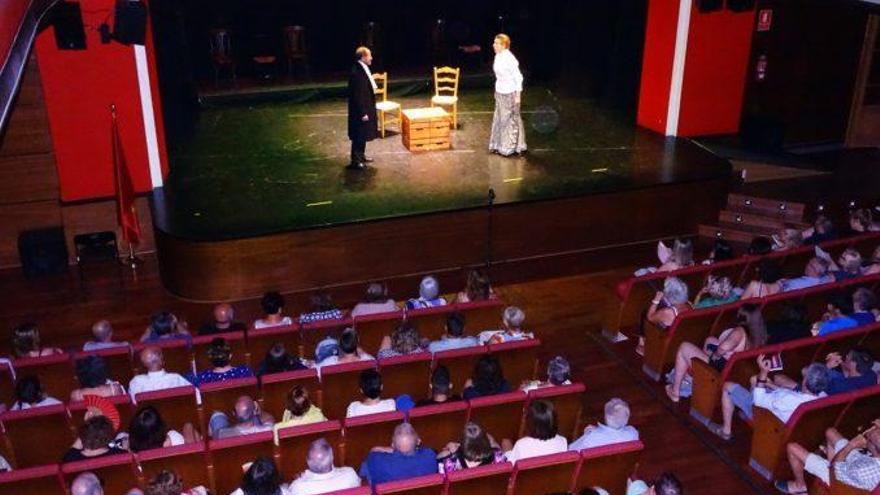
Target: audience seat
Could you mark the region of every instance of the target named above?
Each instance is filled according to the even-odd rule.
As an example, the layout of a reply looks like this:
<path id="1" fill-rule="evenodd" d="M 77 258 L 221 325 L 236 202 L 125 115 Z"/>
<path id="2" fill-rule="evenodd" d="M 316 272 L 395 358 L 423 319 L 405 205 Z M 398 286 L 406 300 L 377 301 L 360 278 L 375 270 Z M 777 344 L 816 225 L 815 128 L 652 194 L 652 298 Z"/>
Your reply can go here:
<path id="1" fill-rule="evenodd" d="M 361 348 L 373 355 L 377 353 L 384 336 L 389 335 L 402 322 L 404 313 L 401 309 L 397 311 L 354 317 L 353 324 L 358 335 Z"/>
<path id="2" fill-rule="evenodd" d="M 127 385 L 133 377 L 132 349 L 128 346 L 89 351 L 82 351 L 76 352 L 73 356 L 74 364 L 79 360 L 91 355 L 99 356 L 105 361 L 111 378 L 125 385 Z"/>
<path id="3" fill-rule="evenodd" d="M 488 347 L 483 345 L 443 351 L 434 354 L 434 368 L 440 365 L 444 365 L 449 369 L 453 393 L 461 393 L 464 387 L 464 383 L 472 377 L 475 364 L 482 355 L 488 353 Z"/>
<path id="4" fill-rule="evenodd" d="M 16 359 L 13 363 L 17 380 L 29 375 L 34 375 L 38 377 L 43 390 L 47 395 L 64 402 L 69 399 L 71 391 L 78 387 L 76 382 L 75 373 L 71 359 L 71 355 L 64 353 L 46 356 Z"/>
<path id="5" fill-rule="evenodd" d="M 365 370 L 376 368 L 376 361 L 370 360 L 322 367 L 320 371 L 323 407 L 324 416 L 330 419 L 344 419 L 348 406 L 352 401 L 361 399 L 360 384 L 360 373 Z M 383 397 L 388 396 L 383 393 Z"/>
<path id="6" fill-rule="evenodd" d="M 134 406 L 129 396 L 125 394 L 105 398 L 115 406 L 119 413 L 121 429 L 126 430 L 134 414 Z M 68 403 L 68 410 L 70 414 L 72 424 L 74 429 L 78 429 L 78 427 L 84 423 L 84 418 L 87 407 L 83 400 L 78 402 L 72 402 Z"/>
<path id="7" fill-rule="evenodd" d="M 207 422 L 215 411 L 225 412 L 229 414 L 233 409 L 235 402 L 240 396 L 247 395 L 256 401 L 259 397 L 259 392 L 256 377 L 248 377 L 204 384 L 199 387 L 202 400 L 203 431 L 207 431 Z M 280 415 L 274 419 L 280 420 Z"/>
<path id="8" fill-rule="evenodd" d="M 560 434 L 567 437 L 570 441 L 580 436 L 581 415 L 583 407 L 583 395 L 586 389 L 585 385 L 581 383 L 573 383 L 575 384 L 539 388 L 528 392 L 528 401 L 543 399 L 553 403 L 557 419 L 558 429 Z"/>
<path id="9" fill-rule="evenodd" d="M 421 352 L 412 354 L 381 359 L 378 362 L 379 370 L 382 375 L 383 389 L 383 397 L 396 397 L 403 394 L 408 394 L 415 400 L 429 394 L 429 390 L 432 356 L 430 352 Z"/>
<path id="10" fill-rule="evenodd" d="M 307 468 L 306 462 L 308 449 L 311 443 L 320 438 L 325 438 L 334 450 L 334 461 L 337 466 L 342 465 L 343 453 L 340 447 L 342 440 L 342 433 L 341 422 L 337 420 L 331 420 L 312 424 L 283 428 L 278 431 L 278 449 L 280 453 L 280 462 L 278 466 L 283 479 L 289 480 L 295 478 Z"/>
<path id="11" fill-rule="evenodd" d="M 376 485 L 375 490 L 375 495 L 395 494 L 418 495 L 443 495 L 445 486 L 443 475 L 438 473 L 401 480 L 383 483 Z"/>
<path id="12" fill-rule="evenodd" d="M 52 464 L 29 468 L 16 469 L 6 472 L 0 472 L 0 493 L 15 495 L 68 495 L 67 489 L 62 482 L 60 467 L 58 464 Z"/>
<path id="13" fill-rule="evenodd" d="M 446 403 L 413 408 L 408 412 L 408 420 L 414 427 L 419 434 L 423 445 L 427 446 L 439 452 L 451 441 L 459 442 L 462 436 L 464 426 L 466 422 L 468 413 L 468 404 L 464 401 L 455 401 Z"/>
<path id="14" fill-rule="evenodd" d="M 655 381 L 659 381 L 663 374 L 672 367 L 677 350 L 681 343 L 686 342 L 701 343 L 712 333 L 721 312 L 725 310 L 736 312 L 739 302 L 729 304 L 701 309 L 692 310 L 681 314 L 668 329 L 662 329 L 651 323 L 646 321 L 644 326 L 645 334 L 645 352 L 642 369 L 645 373 Z"/>
<path id="15" fill-rule="evenodd" d="M 209 458 L 204 440 L 199 442 L 170 447 L 160 448 L 137 452 L 134 456 L 142 469 L 144 483 L 155 477 L 160 471 L 166 469 L 174 471 L 184 482 L 186 488 L 200 485 L 207 487 L 211 486 L 211 479 L 209 469 Z M 141 488 L 146 488 L 142 483 Z"/>
<path id="16" fill-rule="evenodd" d="M 248 347 L 245 338 L 244 332 L 228 332 L 211 335 L 193 337 L 192 342 L 192 352 L 197 372 L 198 371 L 214 368 L 206 353 L 210 347 L 212 341 L 216 338 L 223 338 L 230 347 L 232 351 L 232 355 L 230 364 L 234 366 L 245 365 L 255 366 L 248 359 Z"/>
<path id="17" fill-rule="evenodd" d="M 537 358 L 541 343 L 539 339 L 528 339 L 488 345 L 489 352 L 499 359 L 505 377 L 512 387 L 518 387 L 525 381 L 534 379 L 536 375 L 538 359 Z"/>
<path id="18" fill-rule="evenodd" d="M 193 372 L 192 350 L 187 341 L 182 339 L 175 339 L 149 343 L 140 342 L 133 345 L 133 361 L 136 374 L 142 374 L 146 372 L 141 362 L 139 357 L 142 350 L 148 347 L 154 347 L 158 346 L 162 351 L 164 363 L 164 367 L 167 371 L 178 373 L 183 375 Z"/>
<path id="19" fill-rule="evenodd" d="M 15 468 L 19 468 L 58 463 L 73 443 L 75 437 L 71 429 L 69 419 L 69 413 L 64 405 L 60 404 L 17 411 L 10 411 L 0 414 L 0 423 L 7 446 L 7 451 L 12 452 L 14 459 L 7 459 Z"/>
<path id="20" fill-rule="evenodd" d="M 503 495 L 507 493 L 513 468 L 511 463 L 505 462 L 455 471 L 446 474 L 447 486 L 446 495 L 490 495 L 494 494 Z"/>
<path id="21" fill-rule="evenodd" d="M 513 392 L 484 397 L 476 398 L 469 401 L 469 413 L 468 420 L 479 424 L 499 442 L 505 438 L 515 441 L 520 437 L 524 408 L 527 397 L 526 393 L 522 391 Z"/>
<path id="22" fill-rule="evenodd" d="M 283 343 L 287 351 L 292 354 L 301 355 L 301 339 L 298 323 L 287 326 L 280 326 L 256 330 L 252 329 L 248 330 L 247 335 L 248 362 L 250 362 L 255 369 L 263 361 L 269 349 L 275 344 L 279 342 Z"/>
<path id="23" fill-rule="evenodd" d="M 137 394 L 135 398 L 137 411 L 143 407 L 150 405 L 156 408 L 166 424 L 171 428 L 180 431 L 185 423 L 189 422 L 196 426 L 204 424 L 201 419 L 202 411 L 198 404 L 198 400 L 195 387 L 185 386 Z"/>
<path id="24" fill-rule="evenodd" d="M 240 484 L 245 470 L 243 466 L 254 461 L 258 457 L 262 456 L 273 459 L 275 451 L 272 431 L 250 434 L 209 441 L 208 453 L 213 467 L 214 492 L 221 494 L 232 493 Z"/>
<path id="25" fill-rule="evenodd" d="M 579 452 L 580 458 L 575 481 L 572 492 L 577 493 L 586 488 L 597 486 L 603 488 L 613 495 L 622 495 L 626 492 L 627 480 L 635 470 L 637 464 L 644 447 L 642 441 L 633 441 L 583 450 Z"/>
<path id="26" fill-rule="evenodd" d="M 396 426 L 404 421 L 403 413 L 397 411 L 392 412 L 373 414 L 345 419 L 343 423 L 344 453 L 343 465 L 359 467 L 372 448 L 378 446 L 387 446 L 391 444 L 393 431 Z"/>
<path id="27" fill-rule="evenodd" d="M 132 488 L 138 486 L 138 468 L 131 453 L 124 453 L 114 455 L 62 464 L 61 468 L 68 487 L 78 475 L 84 472 L 93 472 L 101 481 L 105 494 L 125 494 Z"/>
<path id="28" fill-rule="evenodd" d="M 12 405 L 15 401 L 15 386 L 12 369 L 9 363 L 5 362 L 0 362 L 0 404 L 4 404 L 8 407 Z"/>
<path id="29" fill-rule="evenodd" d="M 447 318 L 456 308 L 452 305 L 445 305 L 443 306 L 417 309 L 406 311 L 404 318 L 418 330 L 421 337 L 432 341 L 440 339 L 445 332 L 445 326 Z"/>
<path id="30" fill-rule="evenodd" d="M 286 407 L 286 398 L 289 391 L 296 385 L 301 385 L 307 389 L 312 403 L 323 409 L 322 404 L 322 393 L 316 369 L 303 369 L 294 371 L 265 375 L 260 378 L 263 410 L 271 414 L 277 419 L 281 418 Z"/>
<path id="31" fill-rule="evenodd" d="M 577 452 L 564 452 L 520 460 L 515 464 L 511 480 L 511 486 L 510 495 L 529 495 L 559 492 L 568 492 L 573 484 L 580 457 Z"/>
<path id="32" fill-rule="evenodd" d="M 502 312 L 505 305 L 501 298 L 494 297 L 486 300 L 463 303 L 455 303 L 454 310 L 462 314 L 465 318 L 466 335 L 475 335 L 482 331 L 501 328 Z"/>
<path id="33" fill-rule="evenodd" d="M 851 393 L 852 400 L 851 401 L 834 426 L 847 438 L 852 438 L 863 431 L 863 429 L 872 423 L 876 419 L 880 417 L 880 387 L 873 387 L 868 389 L 858 390 Z"/>

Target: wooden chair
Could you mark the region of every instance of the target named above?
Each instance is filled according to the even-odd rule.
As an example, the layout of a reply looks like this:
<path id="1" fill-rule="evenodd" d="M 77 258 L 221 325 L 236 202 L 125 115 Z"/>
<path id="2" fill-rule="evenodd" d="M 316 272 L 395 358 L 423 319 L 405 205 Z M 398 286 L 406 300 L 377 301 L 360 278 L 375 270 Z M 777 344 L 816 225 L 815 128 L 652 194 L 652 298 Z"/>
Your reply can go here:
<path id="1" fill-rule="evenodd" d="M 193 337 L 192 342 L 192 352 L 196 370 L 201 371 L 213 368 L 213 365 L 207 355 L 207 352 L 210 347 L 213 340 L 217 338 L 223 338 L 232 350 L 232 355 L 230 363 L 232 366 L 245 365 L 255 366 L 249 362 L 248 348 L 246 342 L 244 332 L 238 332 L 227 332 L 218 334 Z"/>
<path id="2" fill-rule="evenodd" d="M 438 452 L 444 448 L 448 442 L 460 440 L 468 415 L 468 404 L 464 401 L 457 401 L 447 403 L 413 408 L 408 413 L 408 420 L 419 433 L 422 444 L 431 448 Z"/>
<path id="3" fill-rule="evenodd" d="M 236 63 L 231 44 L 231 38 L 229 32 L 224 29 L 211 29 L 210 34 L 209 43 L 210 55 L 215 77 L 215 87 L 219 87 L 219 77 L 221 72 L 225 70 L 231 74 L 231 78 L 234 86 L 236 83 Z"/>
<path id="4" fill-rule="evenodd" d="M 400 310 L 397 311 L 361 316 L 354 318 L 354 327 L 357 332 L 360 346 L 367 352 L 375 355 L 379 348 L 383 337 L 390 334 L 403 320 L 404 312 Z"/>
<path id="5" fill-rule="evenodd" d="M 457 129 L 457 114 L 458 90 L 460 75 L 460 68 L 445 67 L 434 67 L 434 83 L 435 93 L 431 100 L 431 106 L 452 107 L 452 128 Z"/>
<path id="6" fill-rule="evenodd" d="M 520 460 L 515 464 L 511 480 L 510 495 L 532 495 L 540 493 L 568 492 L 573 483 L 580 458 L 577 452 L 564 452 Z"/>
<path id="7" fill-rule="evenodd" d="M 586 388 L 581 382 L 574 384 L 539 388 L 528 392 L 528 401 L 545 400 L 553 403 L 557 419 L 558 430 L 561 435 L 567 437 L 570 441 L 580 436 L 581 415 L 583 407 L 583 398 Z"/>
<path id="8" fill-rule="evenodd" d="M 331 420 L 299 426 L 294 426 L 280 429 L 277 433 L 278 450 L 280 458 L 278 465 L 282 479 L 294 479 L 308 467 L 306 462 L 308 449 L 312 442 L 320 438 L 325 438 L 334 450 L 334 458 L 337 465 L 341 465 L 343 454 L 341 447 L 342 441 L 342 432 L 341 421 Z"/>
<path id="9" fill-rule="evenodd" d="M 348 406 L 352 401 L 360 398 L 360 373 L 365 370 L 375 368 L 377 362 L 370 360 L 322 367 L 320 371 L 323 406 L 324 415 L 329 419 L 340 419 L 345 418 Z"/>
<path id="10" fill-rule="evenodd" d="M 684 342 L 690 342 L 699 345 L 710 335 L 722 311 L 740 307 L 738 302 L 726 305 L 688 311 L 679 315 L 668 329 L 662 329 L 649 322 L 645 321 L 645 354 L 642 368 L 643 372 L 654 380 L 659 381 L 665 372 L 672 367 L 678 347 Z"/>
<path id="11" fill-rule="evenodd" d="M 190 488 L 194 486 L 211 486 L 211 474 L 208 467 L 209 461 L 205 442 L 199 442 L 170 447 L 157 448 L 136 453 L 135 457 L 143 473 L 142 478 L 141 488 L 146 489 L 145 484 L 163 470 L 167 469 L 173 471 L 184 480 L 185 488 Z"/>
<path id="12" fill-rule="evenodd" d="M 171 428 L 180 431 L 185 423 L 190 423 L 197 427 L 203 424 L 202 417 L 202 410 L 199 406 L 196 387 L 186 386 L 138 394 L 134 397 L 138 410 L 148 405 L 156 408 L 165 423 Z M 207 430 L 202 432 L 207 434 Z"/>
<path id="13" fill-rule="evenodd" d="M 416 399 L 428 393 L 431 373 L 432 355 L 428 352 L 421 352 L 412 354 L 379 359 L 379 370 L 382 374 L 383 384 L 383 396 L 390 397 L 396 397 L 403 394 L 407 394 Z"/>
<path id="14" fill-rule="evenodd" d="M 442 495 L 444 492 L 444 475 L 437 473 L 401 480 L 376 484 L 375 491 L 376 495 L 396 494 L 415 495 Z"/>
<path id="15" fill-rule="evenodd" d="M 634 472 L 644 446 L 641 441 L 628 442 L 589 449 L 580 451 L 580 460 L 572 492 L 577 493 L 585 488 L 597 486 L 605 489 L 612 495 L 625 495 L 628 477 Z"/>
<path id="16" fill-rule="evenodd" d="M 132 349 L 129 345 L 119 347 L 89 351 L 80 351 L 73 354 L 73 358 L 74 364 L 81 359 L 91 355 L 99 356 L 104 360 L 111 378 L 126 386 L 130 382 L 133 377 Z"/>
<path id="17" fill-rule="evenodd" d="M 378 112 L 379 122 L 378 122 L 381 138 L 385 138 L 386 126 L 390 124 L 396 124 L 398 127 L 398 132 L 401 132 L 400 126 L 402 125 L 402 109 L 400 104 L 387 99 L 388 87 L 388 77 L 387 72 L 373 73 L 373 78 L 376 84 L 377 88 L 375 92 L 377 99 L 376 108 Z M 386 113 L 391 116 L 386 118 Z"/>
<path id="18" fill-rule="evenodd" d="M 60 404 L 17 411 L 11 411 L 0 414 L 0 422 L 7 452 L 11 452 L 13 458 L 8 461 L 17 469 L 47 464 L 53 464 L 59 461 L 71 446 L 75 439 L 69 420 L 69 413 L 64 405 Z"/>
<path id="19" fill-rule="evenodd" d="M 283 28 L 282 32 L 284 40 L 284 47 L 287 63 L 288 75 L 292 75 L 293 66 L 298 63 L 302 64 L 306 77 L 309 78 L 309 73 L 308 52 L 306 43 L 305 30 L 304 26 L 295 25 L 293 26 L 287 26 Z"/>
<path id="20" fill-rule="evenodd" d="M 469 401 L 469 413 L 468 420 L 476 422 L 482 426 L 486 431 L 499 441 L 505 438 L 515 441 L 520 435 L 525 403 L 527 398 L 526 393 L 521 391 L 507 393 L 473 399 Z"/>
<path id="21" fill-rule="evenodd" d="M 57 463 L 30 468 L 22 468 L 0 473 L 0 492 L 7 494 L 28 494 L 51 495 L 69 495 L 61 477 L 60 467 Z"/>
<path id="22" fill-rule="evenodd" d="M 39 357 L 21 358 L 13 361 L 13 366 L 17 379 L 30 375 L 38 377 L 43 390 L 47 395 L 65 402 L 70 396 L 71 391 L 78 387 L 70 355 L 65 353 Z"/>
<path id="23" fill-rule="evenodd" d="M 512 463 L 505 462 L 455 471 L 447 474 L 447 488 L 446 495 L 473 495 L 506 494 L 513 469 Z"/>
<path id="24" fill-rule="evenodd" d="M 480 357 L 488 352 L 488 346 L 481 345 L 472 347 L 442 351 L 434 354 L 434 361 L 433 368 L 444 364 L 449 370 L 454 393 L 459 393 L 463 390 L 465 382 L 471 378 L 476 363 Z"/>
<path id="25" fill-rule="evenodd" d="M 126 452 L 114 455 L 62 464 L 61 469 L 68 487 L 78 475 L 84 472 L 92 472 L 101 480 L 104 493 L 110 494 L 114 493 L 125 494 L 132 488 L 138 485 L 138 468 L 131 453 Z"/>
<path id="26" fill-rule="evenodd" d="M 246 464 L 253 462 L 256 458 L 262 456 L 272 459 L 274 454 L 274 435 L 272 431 L 255 433 L 216 440 L 211 440 L 208 445 L 208 453 L 213 469 L 213 493 L 231 493 L 240 485 Z"/>
<path id="27" fill-rule="evenodd" d="M 374 414 L 345 419 L 343 423 L 344 447 L 344 465 L 360 466 L 373 447 L 390 445 L 394 428 L 404 420 L 404 414 L 398 411 Z"/>
<path id="28" fill-rule="evenodd" d="M 316 369 L 306 369 L 294 371 L 265 375 L 260 378 L 263 410 L 271 414 L 278 420 L 282 418 L 286 405 L 286 398 L 289 391 L 296 385 L 302 385 L 309 393 L 309 398 L 312 403 L 323 409 L 322 404 L 322 394 Z"/>
<path id="29" fill-rule="evenodd" d="M 513 341 L 497 344 L 490 344 L 488 348 L 489 352 L 498 358 L 506 380 L 514 387 L 519 386 L 522 382 L 534 379 L 536 375 L 538 361 L 537 357 L 541 344 L 540 339 L 527 339 L 525 340 Z"/>

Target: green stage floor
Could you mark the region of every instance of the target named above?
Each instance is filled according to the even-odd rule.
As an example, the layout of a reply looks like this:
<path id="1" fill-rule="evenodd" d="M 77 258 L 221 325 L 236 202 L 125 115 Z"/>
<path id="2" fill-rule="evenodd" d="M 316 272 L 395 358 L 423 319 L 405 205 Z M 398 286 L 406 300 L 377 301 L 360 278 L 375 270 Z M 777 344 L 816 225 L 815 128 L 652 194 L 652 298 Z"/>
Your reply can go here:
<path id="1" fill-rule="evenodd" d="M 164 188 L 154 194 L 154 221 L 161 230 L 180 237 L 209 240 L 235 238 L 400 216 L 485 206 L 490 187 L 497 193 L 496 204 L 557 198 L 703 179 L 729 172 L 729 164 L 686 140 L 667 139 L 636 127 L 630 120 L 599 108 L 590 100 L 558 96 L 546 88 L 530 87 L 525 91 L 523 106 L 529 152 L 524 157 L 506 158 L 487 153 L 493 106 L 491 89 L 465 90 L 459 105 L 459 129 L 453 132 L 453 150 L 413 154 L 404 148 L 396 131 L 368 144 L 367 153 L 376 160 L 366 172 L 346 171 L 350 146 L 346 132 L 346 103 L 343 98 L 301 103 L 282 101 L 221 105 L 201 110 L 190 139 L 170 154 L 171 172 Z M 429 106 L 427 93 L 393 98 L 407 108 Z"/>

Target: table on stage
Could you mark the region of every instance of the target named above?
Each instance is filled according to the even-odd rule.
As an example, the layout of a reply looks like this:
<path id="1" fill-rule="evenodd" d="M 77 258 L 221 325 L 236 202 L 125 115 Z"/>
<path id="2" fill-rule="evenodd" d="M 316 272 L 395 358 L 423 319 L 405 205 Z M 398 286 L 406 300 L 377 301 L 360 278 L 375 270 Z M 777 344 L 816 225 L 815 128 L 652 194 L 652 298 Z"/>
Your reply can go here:
<path id="1" fill-rule="evenodd" d="M 404 146 L 411 151 L 422 151 L 451 149 L 450 130 L 451 122 L 449 113 L 440 107 L 427 107 L 402 110 L 402 138 Z"/>

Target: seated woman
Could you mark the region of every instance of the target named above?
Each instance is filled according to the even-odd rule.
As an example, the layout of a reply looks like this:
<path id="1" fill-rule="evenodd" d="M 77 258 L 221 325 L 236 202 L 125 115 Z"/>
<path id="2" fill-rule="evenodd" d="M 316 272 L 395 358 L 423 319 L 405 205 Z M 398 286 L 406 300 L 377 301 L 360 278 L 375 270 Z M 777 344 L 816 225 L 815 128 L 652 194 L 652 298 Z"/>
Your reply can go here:
<path id="1" fill-rule="evenodd" d="M 746 287 L 740 297 L 741 300 L 744 300 L 757 297 L 764 297 L 776 294 L 783 290 L 783 285 L 781 281 L 781 269 L 776 261 L 764 258 L 760 261 L 756 271 L 756 279 L 752 280 Z"/>
<path id="2" fill-rule="evenodd" d="M 206 354 L 214 368 L 200 372 L 194 377 L 188 374 L 188 380 L 197 386 L 208 383 L 223 381 L 240 378 L 245 378 L 254 376 L 253 370 L 249 366 L 245 365 L 231 366 L 232 351 L 226 339 L 218 337 L 212 340 Z"/>
<path id="3" fill-rule="evenodd" d="M 713 243 L 713 247 L 708 258 L 701 263 L 704 265 L 710 265 L 717 262 L 732 260 L 734 256 L 733 248 L 729 242 L 723 239 L 716 238 Z"/>
<path id="4" fill-rule="evenodd" d="M 375 359 L 373 356 L 363 351 L 359 346 L 359 339 L 356 330 L 352 328 L 346 328 L 340 336 L 338 344 L 338 355 L 330 355 L 316 364 L 320 367 L 323 366 L 347 363 L 371 360 Z"/>
<path id="5" fill-rule="evenodd" d="M 259 329 L 280 326 L 291 325 L 294 321 L 288 316 L 284 316 L 283 313 L 285 301 L 282 295 L 277 292 L 271 291 L 264 294 L 261 299 L 260 304 L 265 316 L 254 321 L 254 329 Z"/>
<path id="6" fill-rule="evenodd" d="M 395 301 L 388 296 L 387 286 L 382 283 L 372 283 L 368 285 L 364 299 L 356 305 L 351 311 L 351 316 L 356 317 L 395 311 L 398 309 Z"/>
<path id="7" fill-rule="evenodd" d="M 104 359 L 100 356 L 94 355 L 90 355 L 76 361 L 76 372 L 79 383 L 82 387 L 71 392 L 70 397 L 70 401 L 82 401 L 84 395 L 95 395 L 103 397 L 108 397 L 116 395 L 122 395 L 126 393 L 124 387 L 118 382 L 111 380 L 108 375 L 109 373 Z"/>
<path id="8" fill-rule="evenodd" d="M 229 495 L 262 495 L 266 494 L 277 495 L 290 495 L 287 485 L 280 482 L 280 475 L 274 462 L 271 458 L 260 456 L 248 466 L 242 480 L 241 486 Z"/>
<path id="9" fill-rule="evenodd" d="M 671 249 L 671 256 L 657 268 L 657 272 L 665 272 L 677 270 L 694 265 L 693 256 L 693 243 L 688 239 L 680 239 L 676 238 Z"/>
<path id="10" fill-rule="evenodd" d="M 282 342 L 275 342 L 267 352 L 266 356 L 259 364 L 256 374 L 258 377 L 268 374 L 299 370 L 308 368 L 307 364 L 300 359 L 299 357 L 289 353 Z"/>
<path id="11" fill-rule="evenodd" d="M 571 385 L 571 368 L 569 363 L 563 356 L 556 356 L 548 362 L 547 371 L 547 380 L 543 381 L 535 380 L 527 381 L 521 386 L 521 390 L 528 391 L 540 388 L 567 385 Z"/>
<path id="12" fill-rule="evenodd" d="M 63 456 L 62 463 L 72 462 L 124 453 L 127 451 L 115 446 L 111 446 L 115 433 L 113 425 L 107 417 L 99 415 L 88 419 L 78 428 L 78 438 L 76 444 Z"/>
<path id="13" fill-rule="evenodd" d="M 480 270 L 473 269 L 468 272 L 466 284 L 464 290 L 457 294 L 455 303 L 465 303 L 490 299 L 494 296 L 488 276 Z"/>
<path id="14" fill-rule="evenodd" d="M 299 321 L 302 324 L 306 324 L 320 321 L 342 319 L 344 315 L 342 311 L 334 306 L 330 294 L 322 291 L 320 291 L 312 295 L 311 300 L 312 312 L 300 314 Z"/>
<path id="15" fill-rule="evenodd" d="M 507 306 L 502 313 L 502 328 L 498 330 L 487 330 L 479 333 L 478 337 L 480 344 L 495 344 L 513 341 L 525 340 L 534 338 L 534 334 L 524 330 L 523 326 L 526 316 L 523 310 L 515 306 Z"/>
<path id="16" fill-rule="evenodd" d="M 443 306 L 448 303 L 440 294 L 439 283 L 435 277 L 431 276 L 426 276 L 421 281 L 419 287 L 419 297 L 407 301 L 405 304 L 407 310 Z"/>
<path id="17" fill-rule="evenodd" d="M 854 210 L 850 210 L 849 220 L 849 224 L 852 231 L 857 234 L 869 232 L 876 232 L 880 231 L 880 222 L 874 221 L 874 217 L 871 209 L 865 208 Z"/>
<path id="18" fill-rule="evenodd" d="M 871 258 L 864 267 L 864 275 L 870 275 L 880 273 L 880 245 L 874 251 Z"/>
<path id="19" fill-rule="evenodd" d="M 40 341 L 40 336 L 39 331 L 35 323 L 28 322 L 20 325 L 14 328 L 12 334 L 12 347 L 15 358 L 26 358 L 46 356 L 63 353 L 63 350 L 53 347 L 42 347 Z"/>
<path id="20" fill-rule="evenodd" d="M 140 339 L 141 342 L 157 342 L 169 340 L 185 340 L 191 343 L 191 337 L 186 321 L 181 321 L 172 313 L 168 311 L 160 311 L 151 316 L 149 325 Z"/>
<path id="21" fill-rule="evenodd" d="M 689 342 L 682 343 L 677 351 L 672 383 L 666 386 L 666 393 L 673 402 L 679 402 L 681 384 L 690 369 L 692 359 L 698 359 L 709 364 L 720 372 L 734 353 L 765 345 L 767 340 L 766 328 L 760 310 L 760 306 L 753 304 L 744 304 L 737 313 L 737 325 L 724 330 L 718 337 L 711 336 L 706 339 L 702 349 Z"/>
<path id="22" fill-rule="evenodd" d="M 276 434 L 279 429 L 288 427 L 308 424 L 327 420 L 320 408 L 319 408 L 310 401 L 308 390 L 301 385 L 295 385 L 288 393 L 286 399 L 286 405 L 281 422 L 275 424 L 274 427 Z"/>
<path id="23" fill-rule="evenodd" d="M 667 277 L 663 284 L 663 290 L 656 293 L 643 319 L 639 328 L 640 335 L 636 350 L 637 354 L 644 355 L 644 325 L 646 321 L 651 323 L 662 329 L 668 329 L 679 315 L 692 309 L 688 300 L 688 287 L 682 280 L 676 277 Z"/>
<path id="24" fill-rule="evenodd" d="M 411 354 L 425 351 L 421 337 L 417 329 L 410 323 L 404 322 L 396 327 L 390 336 L 384 336 L 377 355 L 380 359 Z"/>
<path id="25" fill-rule="evenodd" d="M 803 239 L 803 244 L 808 245 L 815 245 L 830 240 L 836 239 L 837 235 L 835 231 L 833 223 L 829 218 L 824 215 L 818 215 L 813 224 L 813 226 L 807 229 L 802 232 Z"/>
<path id="26" fill-rule="evenodd" d="M 15 396 L 16 400 L 10 409 L 12 411 L 23 410 L 32 408 L 62 404 L 60 400 L 46 395 L 42 389 L 41 384 L 38 377 L 34 375 L 27 375 L 18 379 L 15 385 Z"/>
<path id="27" fill-rule="evenodd" d="M 122 442 L 131 452 L 138 452 L 158 448 L 176 446 L 194 442 L 199 440 L 200 436 L 189 422 L 183 426 L 183 434 L 167 427 L 156 408 L 152 406 L 146 406 L 138 410 L 129 425 L 127 439 Z"/>
<path id="28" fill-rule="evenodd" d="M 529 403 L 527 407 L 525 436 L 521 438 L 513 445 L 509 439 L 504 439 L 501 445 L 507 460 L 513 463 L 523 459 L 568 451 L 568 440 L 563 436 L 558 434 L 558 427 L 553 403 L 545 400 L 536 400 Z"/>
<path id="29" fill-rule="evenodd" d="M 506 462 L 503 451 L 491 436 L 479 425 L 473 422 L 469 422 L 465 425 L 460 443 L 451 442 L 437 454 L 437 458 L 441 473 L 446 473 L 487 465 Z"/>
<path id="30" fill-rule="evenodd" d="M 346 413 L 346 418 L 371 414 L 394 411 L 396 410 L 396 403 L 394 399 L 381 399 L 382 388 L 383 388 L 381 375 L 374 369 L 365 370 L 360 373 L 360 391 L 364 398 L 362 401 L 353 401 L 348 405 Z"/>
<path id="31" fill-rule="evenodd" d="M 719 305 L 728 304 L 739 299 L 739 296 L 735 290 L 732 283 L 728 277 L 715 277 L 711 275 L 707 279 L 703 288 L 697 293 L 696 298 L 693 304 L 694 309 L 706 308 Z"/>
<path id="32" fill-rule="evenodd" d="M 500 362 L 496 356 L 489 354 L 484 354 L 478 360 L 475 365 L 472 378 L 466 381 L 462 394 L 463 398 L 468 400 L 479 397 L 489 396 L 512 391 L 511 386 L 504 377 Z"/>

